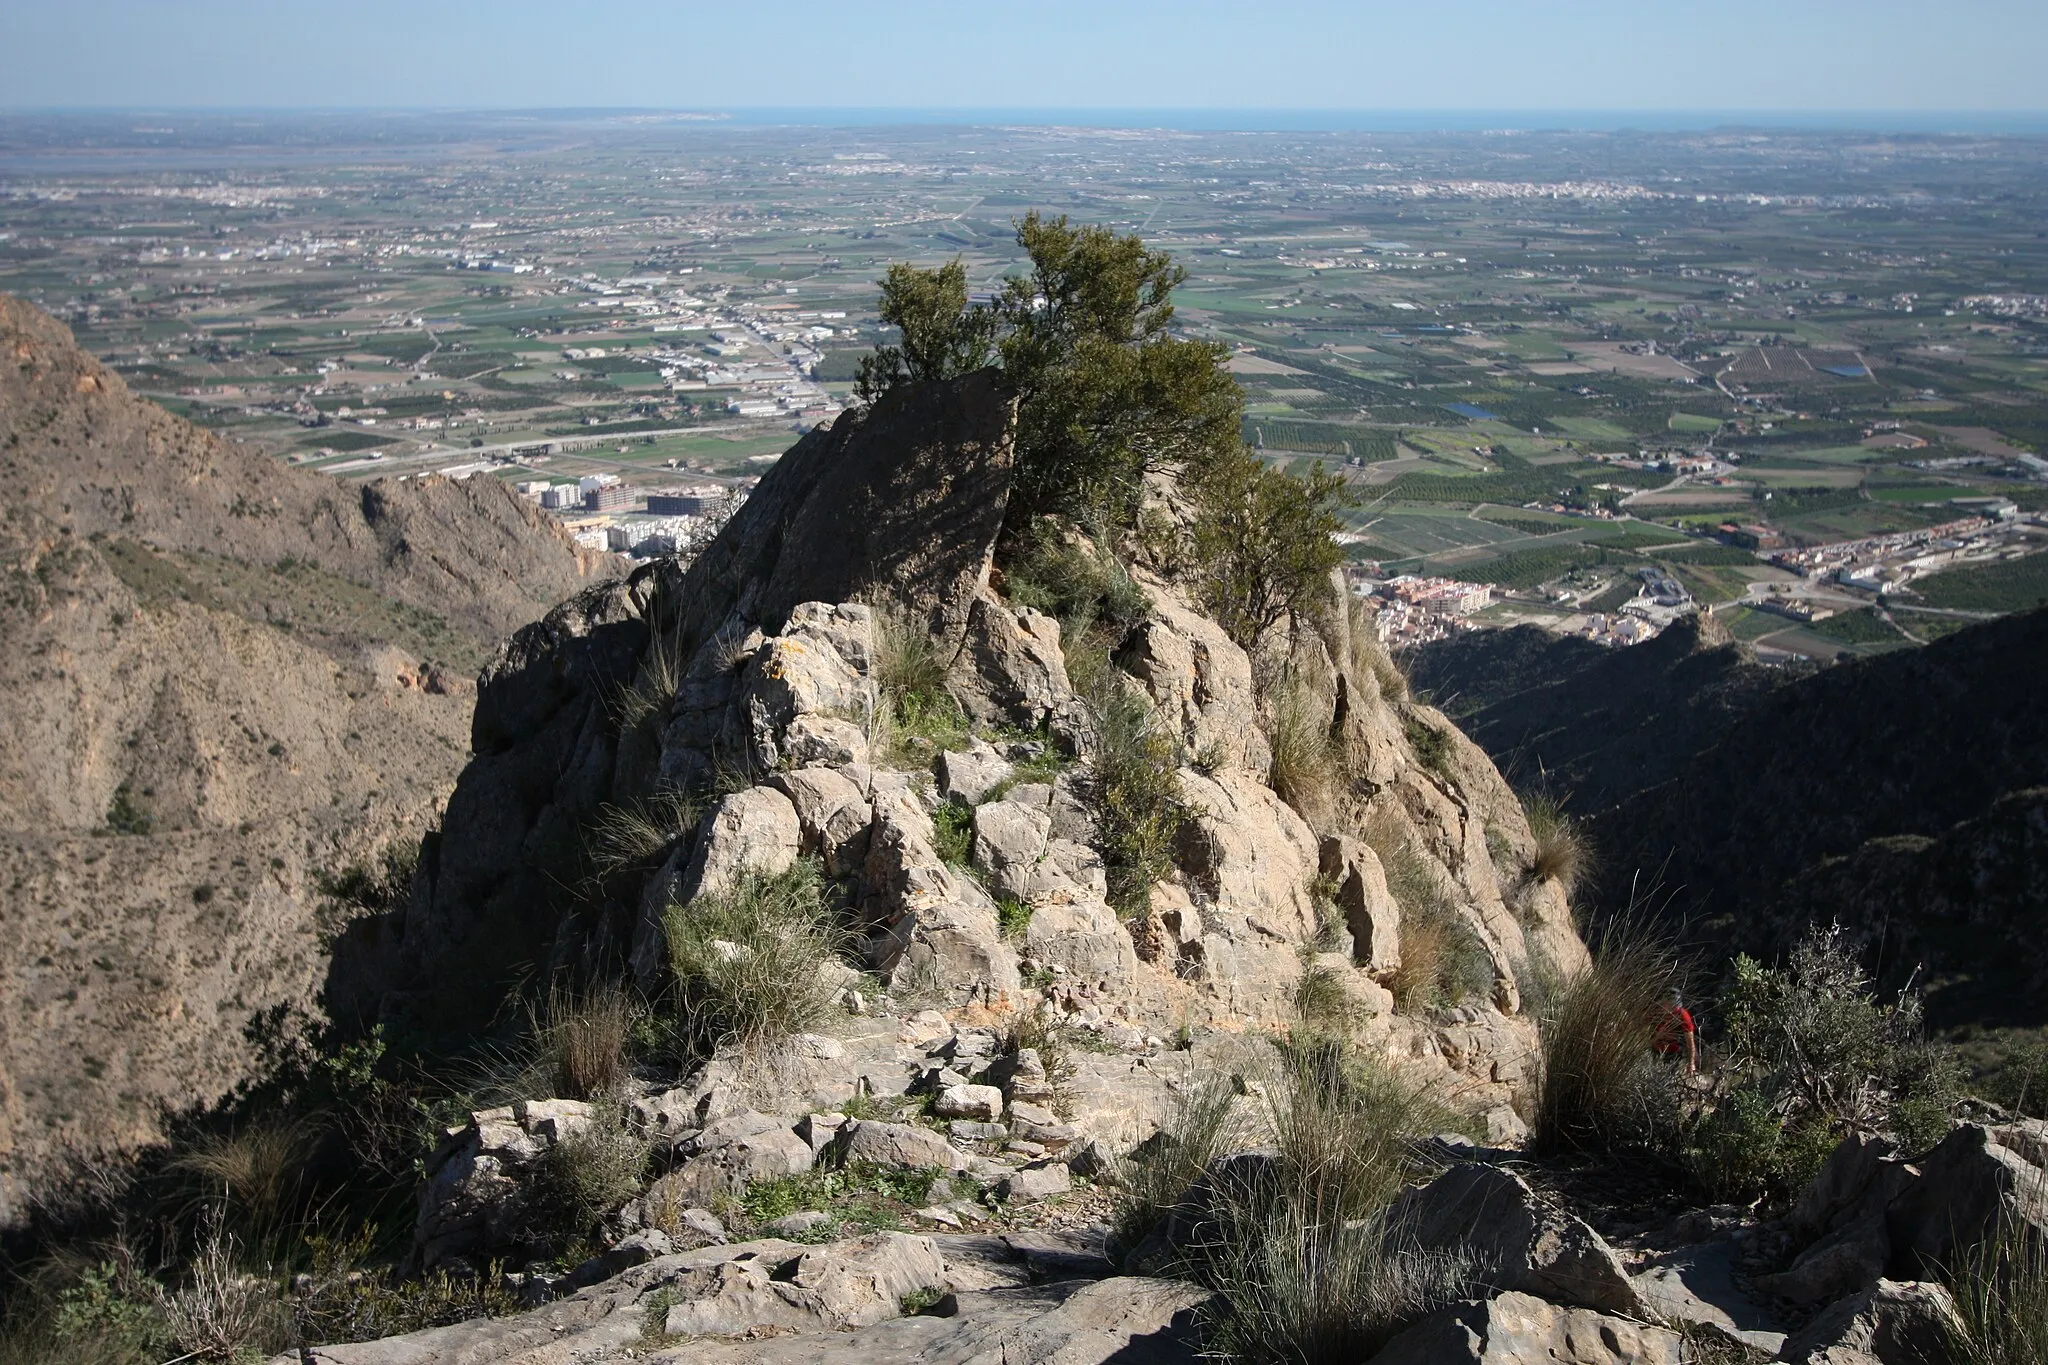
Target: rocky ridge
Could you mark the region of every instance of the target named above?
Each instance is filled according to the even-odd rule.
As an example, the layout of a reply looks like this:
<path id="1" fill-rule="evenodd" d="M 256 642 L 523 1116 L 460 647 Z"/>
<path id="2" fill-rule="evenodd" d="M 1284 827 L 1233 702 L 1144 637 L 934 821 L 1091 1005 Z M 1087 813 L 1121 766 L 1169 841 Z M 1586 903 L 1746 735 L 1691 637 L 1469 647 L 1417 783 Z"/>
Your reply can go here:
<path id="1" fill-rule="evenodd" d="M 356 490 L 219 439 L 128 393 L 121 380 L 77 349 L 65 327 L 22 302 L 0 296 L 0 475 L 11 492 L 0 508 L 0 693 L 0 841 L 8 860 L 0 917 L 0 1226 L 13 1224 L 76 1163 L 114 1157 L 156 1138 L 162 1112 L 211 1103 L 253 1075 L 262 1061 L 252 1021 L 314 1010 L 329 967 L 324 945 L 346 912 L 321 890 L 322 882 L 431 818 L 461 767 L 471 686 L 460 665 L 604 569 L 494 481 L 377 483 Z"/>

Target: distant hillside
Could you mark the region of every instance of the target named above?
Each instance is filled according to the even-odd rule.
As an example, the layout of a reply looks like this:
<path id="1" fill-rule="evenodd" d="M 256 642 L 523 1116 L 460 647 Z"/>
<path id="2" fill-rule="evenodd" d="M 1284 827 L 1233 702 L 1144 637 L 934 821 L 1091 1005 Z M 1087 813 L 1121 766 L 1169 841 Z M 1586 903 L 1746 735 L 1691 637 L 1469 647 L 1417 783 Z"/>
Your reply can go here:
<path id="1" fill-rule="evenodd" d="M 1677 773 L 1685 763 L 1716 741 L 1724 729 L 1770 691 L 1812 670 L 1765 667 L 1710 620 L 1694 617 L 1639 646 L 1616 650 L 1528 626 L 1460 635 L 1422 648 L 1409 660 L 1412 683 L 1429 694 L 1521 787 L 1543 786 L 1579 813 L 1599 812 Z"/>
<path id="2" fill-rule="evenodd" d="M 1650 644 L 1612 653 L 1514 631 L 1466 637 L 1422 650 L 1413 670 L 1513 778 L 1528 787 L 1541 775 L 1588 824 L 1601 861 L 1592 904 L 1612 914 L 1640 897 L 1718 949 L 1774 953 L 1808 923 L 1837 919 L 1867 928 L 1887 967 L 1904 973 L 1923 961 L 1944 977 L 1936 1012 L 1948 1022 L 2026 1014 L 2032 1023 L 2048 1019 L 2048 999 L 2035 989 L 1993 1005 L 1994 985 L 2036 971 L 2008 950 L 2041 932 L 2048 903 L 2012 888 L 2025 871 L 2014 850 L 2037 848 L 2020 836 L 2039 797 L 2000 799 L 2048 784 L 2048 713 L 2039 702 L 2039 681 L 2048 665 L 2048 609 L 1976 625 L 1924 648 L 1859 660 L 1801 676 L 1763 667 L 1707 630 L 1672 630 Z"/>
<path id="3" fill-rule="evenodd" d="M 242 1081 L 276 1033 L 257 1020 L 314 1008 L 325 970 L 324 945 L 348 911 L 319 889 L 326 878 L 418 838 L 468 753 L 469 677 L 502 637 L 605 567 L 495 481 L 378 483 L 356 490 L 225 442 L 133 396 L 44 313 L 4 296 L 0 300 L 0 667 L 0 841 L 7 867 L 0 904 L 0 1224 L 10 1223 L 68 1161 L 149 1140 L 160 1109 L 210 1101 Z"/>

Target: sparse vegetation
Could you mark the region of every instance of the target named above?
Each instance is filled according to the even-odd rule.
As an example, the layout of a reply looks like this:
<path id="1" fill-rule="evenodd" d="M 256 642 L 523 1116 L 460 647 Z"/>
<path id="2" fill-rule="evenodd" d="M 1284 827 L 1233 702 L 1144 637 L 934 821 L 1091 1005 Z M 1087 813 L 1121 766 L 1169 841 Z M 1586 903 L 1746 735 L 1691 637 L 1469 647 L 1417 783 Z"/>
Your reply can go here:
<path id="1" fill-rule="evenodd" d="M 1259 1074 L 1254 1101 L 1240 1112 L 1228 1083 L 1219 1080 L 1189 1092 L 1153 1147 L 1127 1164 L 1116 1246 L 1130 1250 L 1170 1212 L 1188 1232 L 1177 1271 L 1217 1291 L 1208 1348 L 1227 1359 L 1298 1362 L 1366 1358 L 1404 1325 L 1466 1291 L 1468 1274 L 1460 1262 L 1420 1253 L 1384 1215 L 1394 1196 L 1413 1174 L 1411 1139 L 1445 1121 L 1441 1110 L 1376 1068 L 1362 1064 L 1339 1039 L 1315 1037 L 1281 1047 L 1275 1062 Z M 1269 1142 L 1275 1153 L 1219 1166 L 1217 1156 L 1244 1149 L 1251 1139 Z"/>
<path id="2" fill-rule="evenodd" d="M 934 847 L 942 861 L 957 870 L 970 870 L 974 833 L 974 808 L 956 800 L 946 802 L 933 811 Z"/>
<path id="3" fill-rule="evenodd" d="M 1535 845 L 1527 869 L 1528 876 L 1535 881 L 1556 880 L 1569 897 L 1593 868 L 1591 845 L 1584 831 L 1554 798 L 1537 792 L 1524 797 L 1523 807 Z"/>
<path id="4" fill-rule="evenodd" d="M 869 742 L 876 753 L 920 764 L 939 751 L 958 747 L 969 734 L 966 717 L 946 686 L 947 663 L 929 629 L 895 604 L 876 605 L 873 615 L 874 656 L 871 673 L 877 692 Z"/>
<path id="5" fill-rule="evenodd" d="M 1270 719 L 1268 740 L 1272 758 L 1268 780 L 1274 791 L 1317 830 L 1327 830 L 1337 811 L 1343 775 L 1340 762 L 1341 741 L 1333 735 L 1329 708 L 1290 671 L 1269 690 Z"/>
<path id="6" fill-rule="evenodd" d="M 1390 891 L 1401 911 L 1401 963 L 1389 982 L 1398 1008 L 1407 1013 L 1422 1013 L 1492 996 L 1494 977 L 1491 956 L 1435 872 L 1411 845 L 1403 841 L 1381 856 Z"/>
<path id="7" fill-rule="evenodd" d="M 804 859 L 782 874 L 747 871 L 733 887 L 704 892 L 687 904 L 669 906 L 665 918 L 675 1004 L 682 1034 L 703 1052 L 729 1041 L 750 1048 L 768 1045 L 813 1026 L 831 1011 L 835 992 L 823 969 L 835 959 L 840 941 L 823 903 L 821 876 L 814 860 Z"/>
<path id="8" fill-rule="evenodd" d="M 1645 926 L 1625 922 L 1607 930 L 1588 968 L 1554 985 L 1538 1022 L 1541 1041 L 1539 1093 L 1532 1125 L 1535 1144 L 1548 1151 L 1606 1151 L 1631 1144 L 1654 1120 L 1660 1066 L 1652 1051 L 1685 975 L 1682 962 L 1668 943 Z"/>
<path id="9" fill-rule="evenodd" d="M 1455 784 L 1454 756 L 1456 746 L 1449 734 L 1444 730 L 1414 714 L 1406 714 L 1403 718 L 1404 734 L 1417 761 L 1423 768 L 1448 784 Z"/>
<path id="10" fill-rule="evenodd" d="M 930 1203 L 939 1172 L 928 1170 L 900 1170 L 858 1163 L 751 1182 L 730 1209 L 742 1227 L 757 1228 L 794 1212 L 821 1211 L 832 1215 L 831 1221 L 796 1239 L 822 1241 L 845 1234 L 900 1229 L 907 1214 Z"/>
<path id="11" fill-rule="evenodd" d="M 1182 827 L 1190 817 L 1178 778 L 1179 746 L 1159 723 L 1149 704 L 1118 689 L 1098 699 L 1093 709 L 1096 737 L 1091 793 L 1099 828 L 1110 904 L 1127 918 L 1145 913 L 1152 886 L 1172 868 L 1172 849 Z"/>
<path id="12" fill-rule="evenodd" d="M 584 856 L 593 876 L 600 880 L 648 862 L 693 830 L 702 812 L 698 800 L 679 792 L 659 791 L 644 800 L 602 805 L 584 833 Z"/>
<path id="13" fill-rule="evenodd" d="M 2035 1365 L 2048 1359 L 2048 1240 L 2022 1218 L 2002 1213 L 1991 1234 L 1960 1256 L 1944 1275 L 1955 1304 L 1955 1315 L 1944 1325 L 1950 1365 Z M 2027 1191 L 2038 1201 L 2043 1191 Z"/>

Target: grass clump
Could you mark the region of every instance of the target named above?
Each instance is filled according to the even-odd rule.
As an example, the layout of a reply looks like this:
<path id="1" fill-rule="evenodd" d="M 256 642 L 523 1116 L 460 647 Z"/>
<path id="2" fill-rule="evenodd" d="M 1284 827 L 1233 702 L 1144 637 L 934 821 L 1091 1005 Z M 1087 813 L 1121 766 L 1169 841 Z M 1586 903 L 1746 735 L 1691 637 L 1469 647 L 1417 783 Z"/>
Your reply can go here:
<path id="1" fill-rule="evenodd" d="M 593 876 L 600 881 L 617 873 L 650 862 L 695 827 L 702 813 L 699 801 L 681 792 L 661 791 L 643 800 L 602 805 L 584 832 L 584 856 Z"/>
<path id="2" fill-rule="evenodd" d="M 1447 783 L 1455 783 L 1454 744 L 1448 733 L 1416 716 L 1408 715 L 1403 719 L 1404 733 L 1419 764 L 1427 771 Z"/>
<path id="3" fill-rule="evenodd" d="M 1153 602 L 1119 558 L 1080 539 L 1063 537 L 1042 521 L 1005 567 L 1004 591 L 1012 602 L 1047 614 L 1061 621 L 1063 636 L 1078 636 L 1097 626 L 1119 641 L 1151 612 Z"/>
<path id="4" fill-rule="evenodd" d="M 1290 673 L 1273 688 L 1270 697 L 1271 718 L 1268 736 L 1271 759 L 1268 783 L 1286 803 L 1318 830 L 1327 828 L 1336 807 L 1341 775 L 1339 743 L 1332 735 L 1330 712 L 1318 696 Z"/>
<path id="5" fill-rule="evenodd" d="M 941 750 L 960 747 L 969 733 L 967 718 L 947 686 L 949 663 L 932 632 L 909 611 L 897 604 L 883 603 L 874 607 L 872 678 L 877 692 L 871 723 L 870 745 L 878 754 L 924 759 Z"/>
<path id="6" fill-rule="evenodd" d="M 630 1074 L 630 1056 L 639 1014 L 631 998 L 616 985 L 605 985 L 581 995 L 558 987 L 549 992 L 544 1021 L 537 1021 L 535 1031 L 536 1068 L 546 1082 L 549 1096 L 593 1101 L 617 1093 Z"/>
<path id="7" fill-rule="evenodd" d="M 1949 1365 L 2035 1365 L 2048 1359 L 2048 1240 L 2021 1218 L 2002 1212 L 1990 1235 L 1959 1256 L 1944 1276 L 1954 1301 L 1955 1314 L 1944 1324 Z M 2042 1190 L 2030 1191 L 2038 1200 Z"/>
<path id="8" fill-rule="evenodd" d="M 838 953 L 839 938 L 823 901 L 821 876 L 814 859 L 803 859 L 781 874 L 748 870 L 729 888 L 704 892 L 686 904 L 670 905 L 664 916 L 678 1022 L 685 1038 L 705 1053 L 729 1042 L 750 1049 L 774 1043 L 815 1026 L 830 1013 L 835 995 L 823 969 Z"/>
<path id="9" fill-rule="evenodd" d="M 1685 975 L 1679 957 L 1666 941 L 1635 925 L 1623 925 L 1608 932 L 1587 968 L 1553 986 L 1538 1021 L 1540 1040 L 1539 1095 L 1531 1128 L 1537 1147 L 1551 1151 L 1606 1151 L 1621 1146 L 1644 1129 L 1646 1097 L 1654 1085 L 1654 1045 Z"/>
<path id="10" fill-rule="evenodd" d="M 1126 1256 L 1169 1217 L 1181 1236 L 1176 1271 L 1216 1291 L 1208 1349 L 1223 1358 L 1264 1363 L 1367 1358 L 1404 1326 L 1465 1292 L 1469 1275 L 1461 1262 L 1421 1253 L 1387 1217 L 1388 1206 L 1415 1172 L 1412 1141 L 1443 1123 L 1442 1110 L 1376 1067 L 1363 1063 L 1341 1039 L 1317 1036 L 1283 1043 L 1245 1105 L 1237 1104 L 1231 1083 L 1218 1079 L 1184 1093 L 1172 1119 L 1156 1140 L 1125 1165 L 1114 1247 Z M 1270 1150 L 1219 1165 L 1217 1158 L 1255 1143 Z"/>
<path id="11" fill-rule="evenodd" d="M 1592 847 L 1580 824 L 1566 813 L 1554 798 L 1540 793 L 1524 797 L 1523 808 L 1535 844 L 1527 868 L 1527 875 L 1534 881 L 1556 880 L 1570 896 L 1593 869 Z"/>
<path id="12" fill-rule="evenodd" d="M 1495 981 L 1491 954 L 1421 854 L 1404 840 L 1382 859 L 1390 891 L 1401 910 L 1400 938 L 1401 962 L 1388 983 L 1400 1011 L 1418 1013 L 1453 1007 L 1471 1000 L 1490 998 Z"/>
<path id="13" fill-rule="evenodd" d="M 1018 941 L 1024 937 L 1032 917 L 1033 908 L 1029 903 L 1005 897 L 997 902 L 998 921 L 1001 935 L 1006 941 Z"/>
<path id="14" fill-rule="evenodd" d="M 1152 886 L 1172 869 L 1174 844 L 1192 814 L 1184 799 L 1178 775 L 1181 751 L 1147 702 L 1120 690 L 1108 690 L 1093 707 L 1096 742 L 1090 791 L 1100 833 L 1110 905 L 1128 919 L 1146 912 Z"/>
<path id="15" fill-rule="evenodd" d="M 934 848 L 943 862 L 957 869 L 965 869 L 971 865 L 974 831 L 974 812 L 971 806 L 959 800 L 949 800 L 933 811 Z"/>

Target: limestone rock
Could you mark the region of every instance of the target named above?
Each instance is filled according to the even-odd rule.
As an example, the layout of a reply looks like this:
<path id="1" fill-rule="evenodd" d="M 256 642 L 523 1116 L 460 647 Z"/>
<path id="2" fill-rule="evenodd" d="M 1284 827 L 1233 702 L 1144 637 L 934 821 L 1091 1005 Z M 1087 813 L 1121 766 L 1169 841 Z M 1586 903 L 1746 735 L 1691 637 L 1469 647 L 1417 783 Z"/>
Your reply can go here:
<path id="1" fill-rule="evenodd" d="M 676 892 L 684 902 L 698 895 L 729 890 L 746 872 L 781 873 L 793 865 L 802 845 L 802 830 L 790 798 L 769 787 L 754 787 L 726 795 L 705 815 L 694 857 Z"/>
<path id="2" fill-rule="evenodd" d="M 1580 1219 L 1542 1204 L 1520 1177 L 1485 1165 L 1467 1164 L 1452 1167 L 1426 1186 L 1404 1192 L 1391 1209 L 1390 1221 L 1424 1249 L 1448 1252 L 1466 1251 L 1478 1261 L 1488 1282 L 1501 1288 L 1539 1295 L 1571 1306 L 1642 1316 L 1644 1309 L 1638 1292 L 1613 1249 Z"/>
<path id="3" fill-rule="evenodd" d="M 1344 836 L 1325 836 L 1320 843 L 1320 872 L 1336 884 L 1336 902 L 1351 933 L 1353 961 L 1378 977 L 1390 974 L 1400 967 L 1400 910 L 1390 891 L 1378 857 L 1360 841 Z"/>
<path id="4" fill-rule="evenodd" d="M 1049 811 L 1012 801 L 997 801 L 978 806 L 974 813 L 973 861 L 987 876 L 993 894 L 1022 902 L 1030 901 L 1039 879 L 1039 862 L 1046 852 L 1052 820 Z M 942 755 L 942 763 L 952 755 Z"/>
<path id="5" fill-rule="evenodd" d="M 983 741 L 974 741 L 967 751 L 948 751 L 940 753 L 935 764 L 940 796 L 945 799 L 973 806 L 984 800 L 992 789 L 1013 775 L 1014 767 L 992 747 Z"/>
<path id="6" fill-rule="evenodd" d="M 949 1086 L 936 1097 L 933 1108 L 935 1113 L 942 1118 L 992 1123 L 1001 1118 L 1004 1105 L 1003 1092 L 997 1087 L 985 1085 L 960 1084 Z"/>
<path id="7" fill-rule="evenodd" d="M 1582 1308 L 1564 1307 L 1521 1292 L 1507 1292 L 1487 1301 L 1458 1305 L 1434 1315 L 1399 1335 L 1371 1360 L 1371 1365 L 1681 1365 L 1681 1340 L 1675 1332 Z"/>
<path id="8" fill-rule="evenodd" d="M 1069 1169 L 1064 1163 L 1052 1162 L 1044 1165 L 1027 1167 L 1000 1181 L 996 1187 L 999 1198 L 1010 1203 L 1031 1203 L 1068 1193 L 1072 1187 Z"/>
<path id="9" fill-rule="evenodd" d="M 1778 1358 L 1792 1365 L 1834 1365 L 1844 1352 L 1861 1352 L 1885 1365 L 1922 1365 L 1947 1358 L 1945 1323 L 1954 1312 L 1948 1292 L 1937 1283 L 1882 1281 L 1826 1309 L 1787 1340 Z"/>
<path id="10" fill-rule="evenodd" d="M 894 1169 L 951 1171 L 963 1168 L 965 1158 L 941 1136 L 926 1128 L 861 1119 L 849 1125 L 835 1149 L 836 1159 L 846 1163 L 866 1163 Z"/>
<path id="11" fill-rule="evenodd" d="M 668 1334 L 681 1336 L 734 1335 L 759 1329 L 814 1330 L 867 1326 L 899 1315 L 902 1297 L 918 1290 L 944 1288 L 946 1266 L 930 1238 L 885 1232 L 860 1241 L 810 1250 L 778 1263 L 767 1256 L 744 1256 L 676 1276 L 671 1288 L 679 1300 L 669 1307 L 663 1326 Z"/>
<path id="12" fill-rule="evenodd" d="M 828 876 L 841 876 L 858 870 L 865 860 L 873 812 L 856 783 L 836 768 L 811 767 L 775 774 L 769 783 L 791 801 L 798 822 L 801 854 L 822 856 Z"/>
<path id="13" fill-rule="evenodd" d="M 1919 1163 L 1920 1176 L 1891 1202 L 1885 1217 L 1891 1245 L 1891 1274 L 1902 1277 L 1936 1274 L 1960 1252 L 1978 1244 L 2001 1215 L 2023 1220 L 2041 1233 L 2048 1234 L 2048 1172 L 1999 1139 L 2008 1132 L 1967 1123 L 1958 1127 Z M 2033 1125 L 2016 1125 L 2012 1137 L 2024 1149 L 2038 1129 Z"/>
<path id="14" fill-rule="evenodd" d="M 973 718 L 983 723 L 1001 723 L 1028 730 L 1051 724 L 1062 730 L 1070 727 L 1060 722 L 1071 716 L 1074 700 L 1064 661 L 1059 622 L 1029 607 L 1013 607 L 987 591 L 975 599 L 970 612 L 964 649 L 953 670 L 954 689 Z"/>

